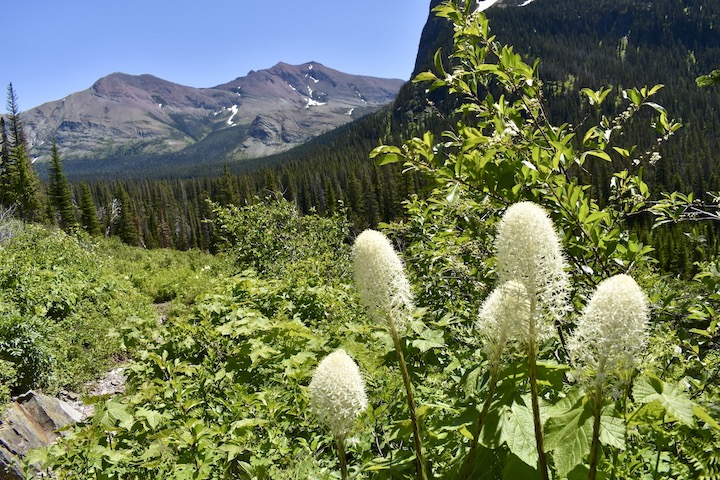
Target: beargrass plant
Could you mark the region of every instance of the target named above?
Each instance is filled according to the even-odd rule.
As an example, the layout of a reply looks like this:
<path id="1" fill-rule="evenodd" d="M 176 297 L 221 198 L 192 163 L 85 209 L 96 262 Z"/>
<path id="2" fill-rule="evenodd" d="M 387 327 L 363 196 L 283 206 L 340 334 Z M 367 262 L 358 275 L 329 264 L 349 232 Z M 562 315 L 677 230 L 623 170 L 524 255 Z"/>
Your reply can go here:
<path id="1" fill-rule="evenodd" d="M 537 380 L 537 361 L 540 345 L 553 334 L 556 322 L 562 322 L 569 310 L 568 300 L 570 291 L 566 263 L 562 253 L 560 240 L 552 222 L 543 208 L 531 202 L 521 202 L 508 207 L 499 225 L 495 245 L 497 256 L 497 271 L 500 282 L 516 281 L 523 286 L 530 302 L 526 318 L 521 318 L 515 335 L 524 347 L 528 362 L 528 369 L 539 471 L 545 480 L 550 479 L 544 446 Z M 518 314 L 524 313 L 519 309 Z"/>
<path id="2" fill-rule="evenodd" d="M 387 237 L 376 230 L 366 230 L 357 237 L 352 250 L 352 260 L 355 283 L 362 303 L 367 310 L 370 317 L 387 328 L 392 338 L 406 391 L 408 407 L 413 428 L 416 468 L 419 479 L 428 479 L 423 453 L 423 447 L 419 424 L 416 412 L 413 389 L 403 352 L 402 339 L 412 314 L 413 304 L 409 283 L 405 274 L 403 263 Z"/>
<path id="3" fill-rule="evenodd" d="M 341 348 L 324 358 L 317 368 L 309 386 L 311 394 L 311 405 L 317 417 L 332 431 L 337 449 L 342 478 L 344 480 L 348 479 L 347 463 L 345 451 L 345 440 L 358 416 L 367 408 L 368 403 L 363 380 L 357 365 L 349 355 Z"/>
<path id="4" fill-rule="evenodd" d="M 575 378 L 580 382 L 591 401 L 593 420 L 593 430 L 589 461 L 589 480 L 596 479 L 600 442 L 601 415 L 606 400 L 620 397 L 630 380 L 630 376 L 635 370 L 647 341 L 647 333 L 649 313 L 647 297 L 631 276 L 620 274 L 607 279 L 600 283 L 586 306 L 568 343 L 568 349 L 576 367 Z"/>
<path id="5" fill-rule="evenodd" d="M 462 479 L 467 479 L 471 472 L 475 459 L 476 452 L 484 421 L 489 411 L 498 382 L 504 353 L 518 331 L 525 328 L 530 316 L 530 300 L 525 287 L 522 283 L 511 280 L 498 286 L 487 298 L 483 304 L 476 323 L 476 330 L 482 342 L 485 355 L 489 365 L 489 387 L 479 416 L 476 421 L 470 447 L 461 474 Z"/>

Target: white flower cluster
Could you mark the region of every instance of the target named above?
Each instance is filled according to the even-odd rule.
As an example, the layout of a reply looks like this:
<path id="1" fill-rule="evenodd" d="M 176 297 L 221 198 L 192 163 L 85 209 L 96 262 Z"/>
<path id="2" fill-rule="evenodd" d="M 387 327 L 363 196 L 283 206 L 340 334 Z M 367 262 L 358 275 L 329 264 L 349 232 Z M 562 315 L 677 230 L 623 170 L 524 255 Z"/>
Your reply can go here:
<path id="1" fill-rule="evenodd" d="M 374 230 L 365 230 L 357 238 L 354 244 L 352 254 L 353 268 L 355 283 L 360 295 L 361 302 L 367 309 L 372 318 L 385 323 L 393 336 L 402 336 L 412 313 L 413 303 L 409 283 L 405 275 L 403 262 L 395 251 L 389 239 L 383 234 Z"/>
<path id="2" fill-rule="evenodd" d="M 575 375 L 577 379 L 584 383 L 602 387 L 609 385 L 615 389 L 610 393 L 617 394 L 617 387 L 623 383 L 625 376 L 634 369 L 647 341 L 647 329 L 649 318 L 649 309 L 647 297 L 631 276 L 620 274 L 603 280 L 597 287 L 577 322 L 577 326 L 567 344 L 568 351 L 577 368 Z"/>
<path id="3" fill-rule="evenodd" d="M 364 382 L 361 376 L 359 368 L 343 349 L 339 349 L 326 357 L 318 366 L 309 386 L 311 394 L 311 405 L 315 413 L 324 424 L 328 426 L 336 437 L 343 438 L 348 434 L 353 424 L 362 411 L 367 408 L 368 402 L 366 395 Z"/>
<path id="4" fill-rule="evenodd" d="M 527 335 L 534 331 L 535 340 L 541 341 L 552 334 L 555 321 L 562 321 L 570 310 L 569 301 L 570 283 L 559 237 L 551 220 L 543 208 L 533 202 L 520 202 L 509 207 L 503 216 L 499 225 L 495 244 L 497 259 L 497 276 L 500 284 L 510 281 L 516 281 L 524 286 L 529 296 L 533 313 L 531 329 L 527 329 Z"/>
<path id="5" fill-rule="evenodd" d="M 486 299 L 483 304 L 476 323 L 476 328 L 484 346 L 487 357 L 495 366 L 499 363 L 506 345 L 513 340 L 524 339 L 524 334 L 517 334 L 526 330 L 530 315 L 530 304 L 526 289 L 523 284 L 513 281 L 508 281 L 495 289 Z"/>

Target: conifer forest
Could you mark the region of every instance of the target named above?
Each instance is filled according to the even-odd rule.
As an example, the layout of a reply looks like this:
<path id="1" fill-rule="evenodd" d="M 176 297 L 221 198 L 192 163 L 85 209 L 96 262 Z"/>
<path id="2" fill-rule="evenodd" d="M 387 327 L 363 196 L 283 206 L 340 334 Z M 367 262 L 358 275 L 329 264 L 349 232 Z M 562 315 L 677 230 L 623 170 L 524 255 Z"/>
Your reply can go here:
<path id="1" fill-rule="evenodd" d="M 0 412 L 30 389 L 63 399 L 72 391 L 89 409 L 83 420 L 65 427 L 55 442 L 17 452 L 0 440 L 0 478 L 119 479 L 720 479 L 720 268 L 718 263 L 720 183 L 720 4 L 708 0 L 580 1 L 585 11 L 565 0 L 536 0 L 516 8 L 473 9 L 474 2 L 433 0 L 414 74 L 393 104 L 283 153 L 260 159 L 178 166 L 160 157 L 140 174 L 108 175 L 103 164 L 64 158 L 53 143 L 49 163 L 37 166 L 29 157 L 16 86 L 8 85 L 7 114 L 0 119 L 0 382 Z M 124 388 L 113 394 L 92 394 L 89 386 L 120 367 Z"/>

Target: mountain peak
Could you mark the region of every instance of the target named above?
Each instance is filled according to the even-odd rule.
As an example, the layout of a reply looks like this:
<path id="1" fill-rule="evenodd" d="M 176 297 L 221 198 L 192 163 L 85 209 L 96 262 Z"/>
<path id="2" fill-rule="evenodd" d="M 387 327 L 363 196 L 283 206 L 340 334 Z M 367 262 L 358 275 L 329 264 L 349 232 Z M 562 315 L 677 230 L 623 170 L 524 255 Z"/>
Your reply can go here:
<path id="1" fill-rule="evenodd" d="M 55 138 L 62 154 L 67 160 L 88 157 L 97 159 L 141 154 L 145 160 L 181 152 L 186 156 L 229 160 L 261 156 L 276 153 L 377 109 L 393 100 L 404 82 L 400 80 L 384 79 L 346 74 L 312 61 L 297 66 L 281 62 L 268 69 L 253 71 L 228 83 L 210 88 L 195 88 L 174 83 L 149 74 L 133 75 L 117 71 L 99 79 L 88 89 L 24 112 L 24 121 L 32 154 L 45 160 L 50 139 Z M 220 137 L 228 147 L 224 152 L 217 148 Z M 212 147 L 201 147 L 205 138 Z"/>

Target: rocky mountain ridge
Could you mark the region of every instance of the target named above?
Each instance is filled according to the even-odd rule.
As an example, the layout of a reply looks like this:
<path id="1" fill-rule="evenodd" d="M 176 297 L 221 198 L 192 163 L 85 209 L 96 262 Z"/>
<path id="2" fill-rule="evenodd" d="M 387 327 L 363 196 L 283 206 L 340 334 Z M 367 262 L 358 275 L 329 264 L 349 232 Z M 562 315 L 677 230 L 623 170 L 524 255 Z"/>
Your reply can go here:
<path id="1" fill-rule="evenodd" d="M 114 73 L 98 80 L 88 89 L 26 111 L 22 115 L 31 154 L 42 162 L 47 159 L 50 143 L 56 138 L 62 157 L 69 160 L 82 159 L 98 160 L 111 157 L 164 155 L 179 153 L 192 146 L 198 151 L 208 152 L 197 146 L 210 136 L 232 136 L 232 142 L 217 152 L 227 160 L 252 158 L 282 151 L 377 109 L 393 100 L 405 81 L 347 74 L 327 67 L 317 62 L 310 62 L 300 65 L 278 64 L 268 69 L 253 71 L 228 83 L 209 88 L 197 88 L 180 85 L 149 75 L 133 75 Z"/>

